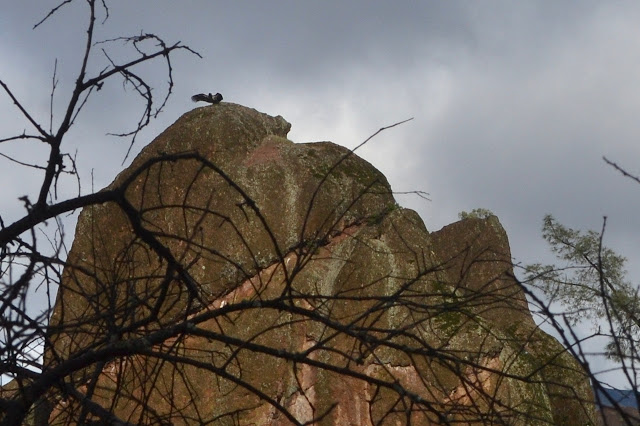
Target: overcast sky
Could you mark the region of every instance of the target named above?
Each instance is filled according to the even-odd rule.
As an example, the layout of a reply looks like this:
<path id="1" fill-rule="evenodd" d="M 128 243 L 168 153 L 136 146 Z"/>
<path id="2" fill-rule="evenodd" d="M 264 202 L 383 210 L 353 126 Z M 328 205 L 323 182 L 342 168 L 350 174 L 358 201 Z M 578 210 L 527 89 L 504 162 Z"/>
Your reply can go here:
<path id="1" fill-rule="evenodd" d="M 386 175 L 395 191 L 421 190 L 430 193 L 430 203 L 414 196 L 398 196 L 400 204 L 418 211 L 431 231 L 457 220 L 458 212 L 483 206 L 497 214 L 508 233 L 515 261 L 532 262 L 547 256 L 540 234 L 543 215 L 550 212 L 569 227 L 600 229 L 603 215 L 609 216 L 605 243 L 629 257 L 628 270 L 638 277 L 640 186 L 625 179 L 602 161 L 603 155 L 640 175 L 640 3 L 633 1 L 528 1 L 321 1 L 221 1 L 123 0 L 110 2 L 110 18 L 98 33 L 98 39 L 152 32 L 169 42 L 181 41 L 200 53 L 203 58 L 178 51 L 173 58 L 175 89 L 164 113 L 138 138 L 135 153 L 185 112 L 195 107 L 188 98 L 198 92 L 222 92 L 226 101 L 242 104 L 273 115 L 281 115 L 293 125 L 289 138 L 295 142 L 330 140 L 351 149 L 379 128 L 410 117 L 415 120 L 380 135 L 358 153 Z M 86 27 L 86 4 L 76 0 L 39 28 L 31 30 L 55 2 L 40 0 L 4 0 L 0 18 L 0 77 L 43 124 L 48 125 L 52 73 L 56 57 L 59 82 L 54 108 L 63 106 L 78 70 Z M 83 192 L 89 192 L 92 168 L 96 190 L 110 183 L 121 168 L 128 141 L 104 136 L 107 132 L 129 130 L 139 115 L 139 102 L 114 82 L 91 101 L 68 140 L 67 150 L 75 153 L 83 174 Z M 22 214 L 18 197 L 27 194 L 34 200 L 41 175 L 36 171 L 21 172 L 0 157 L 0 212 L 5 222 Z M 6 95 L 0 93 L 0 138 L 32 129 L 21 118 Z M 47 153 L 42 145 L 22 141 L 0 147 L 26 161 L 36 161 Z M 166 77 L 160 65 L 151 78 L 160 94 Z M 92 63 L 96 70 L 104 60 L 99 54 Z"/>

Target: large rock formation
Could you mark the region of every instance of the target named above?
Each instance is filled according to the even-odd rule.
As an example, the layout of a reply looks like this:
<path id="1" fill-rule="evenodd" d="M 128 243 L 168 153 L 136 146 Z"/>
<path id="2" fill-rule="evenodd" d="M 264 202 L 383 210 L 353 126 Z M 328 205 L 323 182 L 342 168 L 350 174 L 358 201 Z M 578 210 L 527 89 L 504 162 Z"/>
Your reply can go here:
<path id="1" fill-rule="evenodd" d="M 106 190 L 123 189 L 121 201 L 90 207 L 82 211 L 50 326 L 51 343 L 46 354 L 47 369 L 67 374 L 66 396 L 51 390 L 46 416 L 52 425 L 102 417 L 143 424 L 197 423 L 279 425 L 315 420 L 320 424 L 360 425 L 373 424 L 588 424 L 593 421 L 590 386 L 578 363 L 551 337 L 535 327 L 522 290 L 513 278 L 508 239 L 497 218 L 467 219 L 430 234 L 416 213 L 396 205 L 386 178 L 370 164 L 330 142 L 295 144 L 285 138 L 290 126 L 281 116 L 275 118 L 238 105 L 224 103 L 188 112 L 152 142 Z M 80 409 L 83 397 L 92 400 Z"/>

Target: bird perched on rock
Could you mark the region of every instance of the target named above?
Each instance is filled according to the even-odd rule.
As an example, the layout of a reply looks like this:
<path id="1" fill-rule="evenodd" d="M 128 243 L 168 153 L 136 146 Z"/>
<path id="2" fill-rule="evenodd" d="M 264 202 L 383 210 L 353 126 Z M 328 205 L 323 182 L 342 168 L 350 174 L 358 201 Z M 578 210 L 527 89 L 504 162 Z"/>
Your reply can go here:
<path id="1" fill-rule="evenodd" d="M 212 104 L 217 104 L 221 101 L 223 100 L 223 96 L 219 93 L 217 93 L 214 95 L 210 94 L 212 93 L 206 94 L 200 93 L 202 94 L 197 94 L 191 97 L 192 101 L 196 102 L 201 101 L 208 102 Z"/>

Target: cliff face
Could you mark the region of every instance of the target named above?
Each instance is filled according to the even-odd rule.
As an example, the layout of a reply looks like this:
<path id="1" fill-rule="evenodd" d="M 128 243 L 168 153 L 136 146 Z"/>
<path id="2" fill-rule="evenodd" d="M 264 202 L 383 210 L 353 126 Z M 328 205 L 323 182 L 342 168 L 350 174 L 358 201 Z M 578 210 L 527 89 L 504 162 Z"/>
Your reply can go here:
<path id="1" fill-rule="evenodd" d="M 151 424 L 192 423 L 283 425 L 314 420 L 321 424 L 446 424 L 450 422 L 528 424 L 589 424 L 593 418 L 589 384 L 576 361 L 564 352 L 559 342 L 536 328 L 519 285 L 514 281 L 507 237 L 497 218 L 467 219 L 430 234 L 416 213 L 397 206 L 385 177 L 365 161 L 331 142 L 295 144 L 285 138 L 290 126 L 282 117 L 275 118 L 241 106 L 224 103 L 188 112 L 151 143 L 108 189 L 122 188 L 123 202 L 90 207 L 82 211 L 50 326 L 51 343 L 44 358 L 51 370 L 72 364 L 68 375 L 76 396 L 50 395 L 49 423 L 60 424 L 112 414 L 120 421 Z M 95 404 L 83 414 L 78 401 L 88 397 Z"/>

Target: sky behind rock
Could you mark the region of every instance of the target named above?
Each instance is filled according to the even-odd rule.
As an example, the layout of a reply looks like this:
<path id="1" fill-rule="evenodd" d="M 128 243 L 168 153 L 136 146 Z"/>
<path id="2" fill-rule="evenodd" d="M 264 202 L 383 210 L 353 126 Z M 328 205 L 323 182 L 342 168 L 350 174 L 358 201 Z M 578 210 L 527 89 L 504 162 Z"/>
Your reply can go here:
<path id="1" fill-rule="evenodd" d="M 640 145 L 637 140 L 640 128 L 640 3 L 630 1 L 608 2 L 530 1 L 453 1 L 429 2 L 341 1 L 305 2 L 295 1 L 245 2 L 138 0 L 109 2 L 110 17 L 98 32 L 98 40 L 151 31 L 169 43 L 180 41 L 202 54 L 203 58 L 180 51 L 173 58 L 175 90 L 165 110 L 137 140 L 135 153 L 193 105 L 189 97 L 198 92 L 221 92 L 226 100 L 286 118 L 293 125 L 289 138 L 296 142 L 329 140 L 352 149 L 379 128 L 414 116 L 414 120 L 381 134 L 358 153 L 386 174 L 395 191 L 423 190 L 430 194 L 431 202 L 412 196 L 398 196 L 399 203 L 418 211 L 431 231 L 456 220 L 458 212 L 484 206 L 496 213 L 507 230 L 516 261 L 531 262 L 548 258 L 540 233 L 543 215 L 550 212 L 569 227 L 599 229 L 604 215 L 609 216 L 605 243 L 627 256 L 632 280 L 639 276 L 640 186 L 625 179 L 602 161 L 603 155 L 640 175 Z M 5 0 L 0 17 L 0 77 L 40 121 L 48 125 L 52 73 L 56 57 L 59 82 L 54 107 L 54 124 L 76 76 L 86 29 L 86 3 L 75 0 L 34 31 L 31 27 L 49 12 L 52 2 L 37 0 Z M 69 137 L 67 151 L 75 152 L 83 174 L 83 192 L 91 190 L 91 169 L 96 190 L 107 185 L 121 169 L 128 141 L 105 136 L 106 132 L 129 130 L 140 113 L 140 103 L 115 80 L 91 100 Z M 18 197 L 29 193 L 35 199 L 40 173 L 22 169 L 0 158 L 0 201 L 4 222 L 23 213 Z M 29 129 L 4 93 L 0 95 L 0 138 Z M 2 150 L 32 162 L 45 158 L 46 151 L 33 141 L 4 144 Z M 146 70 L 161 97 L 166 75 L 161 64 Z M 98 50 L 91 69 L 97 70 L 105 60 Z M 74 182 L 60 195 L 74 195 Z"/>

